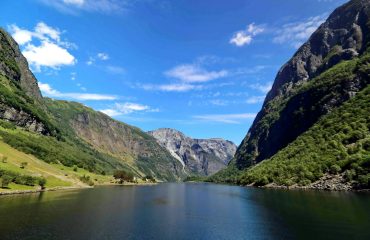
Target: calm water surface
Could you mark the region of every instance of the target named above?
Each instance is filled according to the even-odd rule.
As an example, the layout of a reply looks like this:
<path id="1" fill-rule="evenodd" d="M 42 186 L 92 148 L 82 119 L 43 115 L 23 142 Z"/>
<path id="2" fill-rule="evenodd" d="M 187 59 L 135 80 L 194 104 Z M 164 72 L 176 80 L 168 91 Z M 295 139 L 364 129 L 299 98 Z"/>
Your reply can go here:
<path id="1" fill-rule="evenodd" d="M 0 239 L 100 239 L 218 239 L 370 239 L 370 194 L 299 191 L 265 190 L 223 185 L 188 183 L 190 184 L 161 184 L 154 186 L 117 186 L 71 191 L 49 192 L 37 194 L 4 196 L 0 197 Z"/>

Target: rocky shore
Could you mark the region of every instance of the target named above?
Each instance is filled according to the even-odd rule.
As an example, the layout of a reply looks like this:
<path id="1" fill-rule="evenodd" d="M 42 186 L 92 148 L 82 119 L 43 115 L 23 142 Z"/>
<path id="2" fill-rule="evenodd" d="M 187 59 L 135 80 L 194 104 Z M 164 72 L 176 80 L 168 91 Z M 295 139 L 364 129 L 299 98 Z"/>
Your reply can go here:
<path id="1" fill-rule="evenodd" d="M 332 174 L 325 174 L 322 178 L 306 186 L 300 186 L 296 184 L 295 184 L 291 186 L 286 186 L 278 185 L 274 183 L 272 183 L 262 187 L 263 188 L 290 189 L 314 190 L 335 191 L 360 191 L 355 188 L 351 182 L 347 182 L 344 178 L 342 174 L 330 175 Z"/>

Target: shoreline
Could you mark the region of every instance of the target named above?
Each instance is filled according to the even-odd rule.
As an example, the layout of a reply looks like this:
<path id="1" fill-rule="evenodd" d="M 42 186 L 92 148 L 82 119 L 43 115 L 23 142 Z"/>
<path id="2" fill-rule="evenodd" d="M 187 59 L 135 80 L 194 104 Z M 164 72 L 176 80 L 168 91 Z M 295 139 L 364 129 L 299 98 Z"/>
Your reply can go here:
<path id="1" fill-rule="evenodd" d="M 290 190 L 310 191 L 329 192 L 345 192 L 349 193 L 351 192 L 355 193 L 362 192 L 370 192 L 370 189 L 353 189 L 355 188 L 341 189 L 324 188 L 305 186 L 282 186 L 278 185 L 262 186 L 245 185 L 247 186 L 240 185 L 244 187 L 250 187 L 264 189 L 271 189 Z"/>
<path id="2" fill-rule="evenodd" d="M 346 181 L 343 173 L 339 174 L 330 174 L 326 173 L 319 179 L 307 185 L 303 186 L 297 184 L 297 183 L 290 186 L 283 185 L 279 185 L 273 182 L 263 186 L 258 186 L 253 183 L 245 185 L 241 185 L 236 183 L 223 183 L 228 184 L 235 185 L 243 187 L 250 187 L 262 189 L 271 189 L 294 190 L 316 191 L 337 192 L 370 192 L 370 189 L 359 188 L 354 181 Z M 219 183 L 223 182 L 216 182 Z"/>
<path id="3" fill-rule="evenodd" d="M 42 189 L 24 190 L 10 190 L 0 191 L 0 196 L 13 195 L 29 194 L 45 192 L 60 191 L 74 190 L 81 189 L 92 189 L 96 187 L 105 186 L 151 186 L 159 184 L 157 183 L 125 183 L 121 184 L 117 183 L 104 183 L 100 184 L 97 184 L 93 186 L 87 186 L 89 185 L 83 186 L 78 186 L 58 187 Z"/>
<path id="4" fill-rule="evenodd" d="M 310 186 L 299 186 L 297 185 L 287 186 L 272 184 L 267 185 L 263 186 L 256 186 L 252 184 L 246 185 L 242 185 L 234 183 L 220 182 L 208 182 L 206 181 L 202 183 L 209 183 L 227 185 L 243 187 L 250 188 L 272 190 L 279 190 L 300 191 L 308 191 L 329 192 L 334 192 L 359 193 L 363 192 L 368 193 L 370 193 L 370 189 L 356 189 L 352 187 L 347 189 L 342 189 L 322 188 Z M 192 183 L 197 183 L 197 181 L 192 181 L 194 182 L 189 182 Z"/>
<path id="5" fill-rule="evenodd" d="M 45 192 L 58 191 L 72 190 L 81 189 L 93 188 L 94 187 L 86 186 L 71 186 L 67 187 L 59 187 L 42 189 L 26 190 L 14 190 L 4 191 L 0 192 L 0 196 L 9 195 L 13 195 L 28 194 Z"/>
<path id="6" fill-rule="evenodd" d="M 237 186 L 251 188 L 270 190 L 278 190 L 301 191 L 309 191 L 328 192 L 361 193 L 370 193 L 370 189 L 352 189 L 354 188 L 347 189 L 328 189 L 318 188 L 307 186 L 281 186 L 273 184 L 265 186 L 243 185 L 225 183 L 217 182 L 219 183 L 211 182 L 204 182 L 193 181 L 189 182 L 183 182 L 186 183 L 202 183 L 221 184 Z M 8 191 L 0 192 L 0 196 L 18 195 L 39 193 L 44 192 L 63 191 L 83 189 L 92 189 L 96 187 L 113 186 L 151 186 L 158 185 L 158 182 L 154 183 L 148 183 L 126 183 L 122 184 L 116 183 L 107 183 L 97 184 L 93 186 L 80 186 L 58 187 L 46 189 L 22 190 L 12 190 Z"/>

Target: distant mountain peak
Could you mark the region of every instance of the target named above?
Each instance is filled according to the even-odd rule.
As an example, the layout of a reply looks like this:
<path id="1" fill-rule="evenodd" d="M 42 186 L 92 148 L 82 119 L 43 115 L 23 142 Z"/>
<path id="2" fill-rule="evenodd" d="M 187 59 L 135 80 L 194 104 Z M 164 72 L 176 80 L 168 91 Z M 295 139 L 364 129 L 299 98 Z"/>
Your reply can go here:
<path id="1" fill-rule="evenodd" d="M 167 128 L 161 128 L 156 130 L 147 132 L 157 139 L 158 143 L 167 148 L 170 153 L 183 164 L 184 167 L 194 174 L 201 175 L 210 175 L 226 167 L 229 162 L 233 157 L 236 150 L 236 145 L 230 141 L 219 138 L 203 139 L 194 139 L 175 129 Z"/>

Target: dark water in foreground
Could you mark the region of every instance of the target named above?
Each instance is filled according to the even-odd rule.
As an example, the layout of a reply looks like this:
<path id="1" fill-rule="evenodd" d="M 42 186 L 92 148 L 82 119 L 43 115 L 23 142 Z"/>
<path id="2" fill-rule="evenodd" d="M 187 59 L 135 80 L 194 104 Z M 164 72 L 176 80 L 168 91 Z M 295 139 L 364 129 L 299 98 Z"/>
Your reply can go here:
<path id="1" fill-rule="evenodd" d="M 370 239 L 370 194 L 299 191 L 265 190 L 233 186 L 206 184 L 161 184 L 156 186 L 119 186 L 71 191 L 49 192 L 39 194 L 4 196 L 0 197 L 0 239 L 82 239 L 192 239 Z"/>

